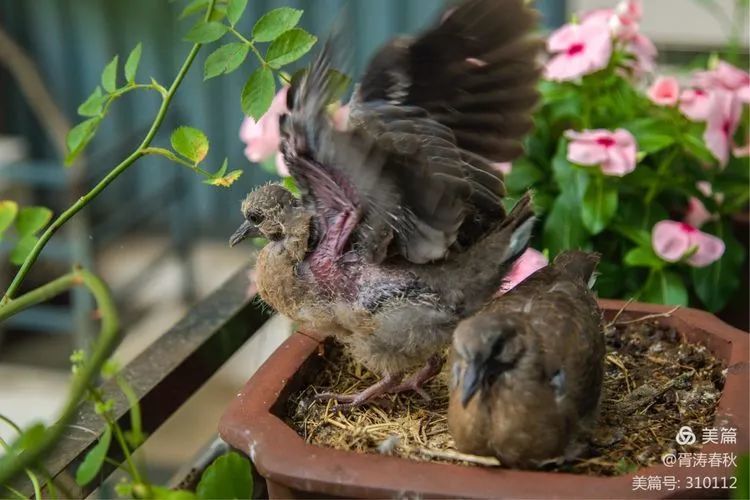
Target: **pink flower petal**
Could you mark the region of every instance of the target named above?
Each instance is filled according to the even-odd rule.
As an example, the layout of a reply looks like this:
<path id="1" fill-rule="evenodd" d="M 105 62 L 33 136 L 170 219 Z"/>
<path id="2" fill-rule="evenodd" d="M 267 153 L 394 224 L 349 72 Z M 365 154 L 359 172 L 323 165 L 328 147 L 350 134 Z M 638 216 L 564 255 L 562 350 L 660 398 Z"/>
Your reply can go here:
<path id="1" fill-rule="evenodd" d="M 688 206 L 684 218 L 684 222 L 696 228 L 699 228 L 707 222 L 713 219 L 712 215 L 706 208 L 702 201 L 695 197 L 691 197 L 688 202 Z"/>
<path id="2" fill-rule="evenodd" d="M 544 267 L 548 264 L 547 258 L 540 252 L 529 247 L 516 261 L 511 269 L 510 273 L 506 277 L 500 289 L 500 293 L 505 293 L 516 286 L 536 271 Z"/>
<path id="3" fill-rule="evenodd" d="M 568 144 L 567 160 L 578 165 L 591 166 L 598 165 L 608 160 L 608 156 L 606 150 L 602 147 L 592 143 L 580 141 L 575 141 Z"/>
<path id="4" fill-rule="evenodd" d="M 648 91 L 648 96 L 651 101 L 660 106 L 672 106 L 678 103 L 680 93 L 679 84 L 676 78 L 671 77 L 659 76 Z"/>
<path id="5" fill-rule="evenodd" d="M 246 145 L 244 152 L 246 157 L 253 162 L 261 162 L 271 157 L 278 149 L 280 141 L 279 120 L 280 115 L 287 111 L 286 102 L 286 98 L 288 87 L 284 87 L 275 96 L 269 109 L 257 122 L 248 116 L 244 119 L 240 129 L 240 138 Z"/>
<path id="6" fill-rule="evenodd" d="M 696 184 L 696 189 L 707 198 L 713 196 L 713 188 L 710 182 L 706 181 L 697 181 Z"/>
<path id="7" fill-rule="evenodd" d="M 718 237 L 699 231 L 690 234 L 691 248 L 697 245 L 697 250 L 687 261 L 691 266 L 698 267 L 705 267 L 715 262 L 721 258 L 725 251 L 725 243 Z"/>
<path id="8" fill-rule="evenodd" d="M 715 90 L 712 94 L 711 106 L 704 135 L 704 140 L 707 147 L 719 161 L 722 167 L 727 164 L 732 143 L 732 138 L 738 127 L 742 109 L 742 105 L 736 95 L 727 90 Z"/>
<path id="9" fill-rule="evenodd" d="M 511 173 L 512 169 L 512 163 L 510 162 L 499 162 L 497 163 L 491 163 L 492 167 L 496 169 L 500 172 L 505 176 L 509 175 Z"/>
<path id="10" fill-rule="evenodd" d="M 711 97 L 709 93 L 701 89 L 687 89 L 681 93 L 679 110 L 688 118 L 693 121 L 699 122 L 707 120 L 711 110 Z"/>
<path id="11" fill-rule="evenodd" d="M 672 262 L 676 262 L 680 260 L 691 247 L 691 243 L 689 235 L 684 223 L 668 220 L 657 222 L 652 231 L 652 246 L 656 254 L 665 261 Z"/>

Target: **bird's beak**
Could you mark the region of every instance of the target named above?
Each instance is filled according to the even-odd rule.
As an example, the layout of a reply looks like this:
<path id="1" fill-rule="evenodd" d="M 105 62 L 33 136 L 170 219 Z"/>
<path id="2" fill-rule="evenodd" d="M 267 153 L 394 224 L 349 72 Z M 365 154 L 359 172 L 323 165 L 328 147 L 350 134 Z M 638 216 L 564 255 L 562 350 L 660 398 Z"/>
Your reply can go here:
<path id="1" fill-rule="evenodd" d="M 481 380 L 480 374 L 476 364 L 474 363 L 468 363 L 464 375 L 461 386 L 461 402 L 463 407 L 466 407 L 479 388 Z"/>
<path id="2" fill-rule="evenodd" d="M 244 221 L 241 225 L 230 238 L 229 243 L 230 247 L 232 247 L 249 237 L 259 237 L 261 234 L 257 226 L 248 221 Z"/>

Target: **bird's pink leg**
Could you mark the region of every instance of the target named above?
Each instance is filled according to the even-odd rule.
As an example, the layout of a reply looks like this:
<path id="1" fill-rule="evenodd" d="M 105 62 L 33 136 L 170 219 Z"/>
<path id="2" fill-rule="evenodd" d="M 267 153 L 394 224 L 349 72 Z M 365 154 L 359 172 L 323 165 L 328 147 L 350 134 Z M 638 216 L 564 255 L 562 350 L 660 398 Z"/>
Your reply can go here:
<path id="1" fill-rule="evenodd" d="M 335 411 L 345 408 L 360 406 L 388 393 L 392 393 L 404 376 L 401 372 L 396 374 L 386 374 L 381 380 L 360 392 L 355 394 L 346 394 L 322 393 L 315 396 L 315 399 L 321 401 L 335 400 L 338 404 L 332 409 Z"/>
<path id="2" fill-rule="evenodd" d="M 445 360 L 439 355 L 434 355 L 429 358 L 424 366 L 417 372 L 395 387 L 391 392 L 396 393 L 412 390 L 416 392 L 429 402 L 431 398 L 423 388 L 424 384 L 439 374 L 442 369 Z"/>

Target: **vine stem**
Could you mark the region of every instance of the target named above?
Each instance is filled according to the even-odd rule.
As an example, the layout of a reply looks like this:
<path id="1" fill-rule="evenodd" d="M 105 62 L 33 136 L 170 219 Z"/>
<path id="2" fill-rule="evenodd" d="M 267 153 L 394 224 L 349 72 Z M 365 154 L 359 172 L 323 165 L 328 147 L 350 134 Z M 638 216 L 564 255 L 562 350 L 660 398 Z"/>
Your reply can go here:
<path id="1" fill-rule="evenodd" d="M 141 145 L 130 155 L 112 170 L 90 191 L 79 199 L 59 216 L 55 220 L 43 233 L 27 257 L 0 301 L 0 307 L 7 307 L 41 252 L 53 235 L 70 219 L 95 198 L 113 181 L 144 155 L 144 149 L 148 148 L 163 122 L 170 104 L 176 92 L 189 70 L 200 49 L 203 44 L 194 44 L 166 94 L 154 120 Z M 216 0 L 211 0 L 207 10 L 206 19 L 210 17 Z"/>
<path id="2" fill-rule="evenodd" d="M 8 453 L 0 459 L 0 485 L 5 483 L 17 474 L 37 462 L 50 448 L 54 446 L 65 431 L 69 422 L 73 418 L 82 397 L 86 394 L 90 381 L 94 378 L 110 355 L 116 345 L 119 321 L 115 305 L 110 293 L 103 281 L 88 271 L 78 268 L 71 273 L 20 297 L 0 310 L 0 315 L 9 316 L 7 311 L 12 305 L 14 314 L 50 298 L 53 292 L 61 293 L 74 286 L 84 285 L 94 297 L 101 317 L 100 331 L 88 360 L 74 376 L 65 406 L 57 422 L 45 432 L 41 438 L 30 445 L 19 455 Z"/>

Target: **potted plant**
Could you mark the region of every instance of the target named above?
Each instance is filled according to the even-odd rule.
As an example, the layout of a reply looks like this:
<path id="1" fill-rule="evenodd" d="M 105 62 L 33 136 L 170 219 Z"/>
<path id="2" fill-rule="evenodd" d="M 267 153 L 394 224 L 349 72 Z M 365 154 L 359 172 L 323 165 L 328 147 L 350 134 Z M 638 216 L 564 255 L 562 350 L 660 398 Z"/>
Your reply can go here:
<path id="1" fill-rule="evenodd" d="M 553 472 L 522 471 L 488 467 L 472 467 L 456 464 L 415 461 L 397 457 L 337 450 L 309 444 L 286 422 L 290 397 L 315 379 L 321 368 L 327 341 L 305 333 L 296 333 L 281 346 L 256 373 L 227 409 L 220 423 L 220 436 L 231 445 L 249 455 L 258 471 L 266 478 L 270 496 L 274 498 L 307 497 L 311 495 L 351 497 L 391 497 L 412 494 L 428 497 L 546 497 L 553 493 L 558 497 L 583 498 L 665 497 L 680 494 L 688 496 L 725 493 L 733 484 L 696 490 L 696 478 L 735 477 L 735 467 L 730 463 L 720 466 L 686 467 L 659 465 L 610 477 Z M 748 409 L 749 343 L 747 334 L 724 323 L 709 313 L 692 309 L 681 309 L 669 314 L 670 308 L 659 305 L 603 300 L 601 306 L 608 321 L 619 315 L 618 321 L 628 321 L 644 315 L 655 315 L 659 326 L 675 328 L 682 342 L 702 344 L 726 366 L 726 378 L 713 422 L 714 427 L 736 428 L 736 444 L 708 443 L 701 448 L 700 453 L 732 454 L 735 458 L 747 452 L 750 433 Z M 666 488 L 643 490 L 638 483 L 650 477 L 674 478 L 675 488 L 670 491 Z"/>

